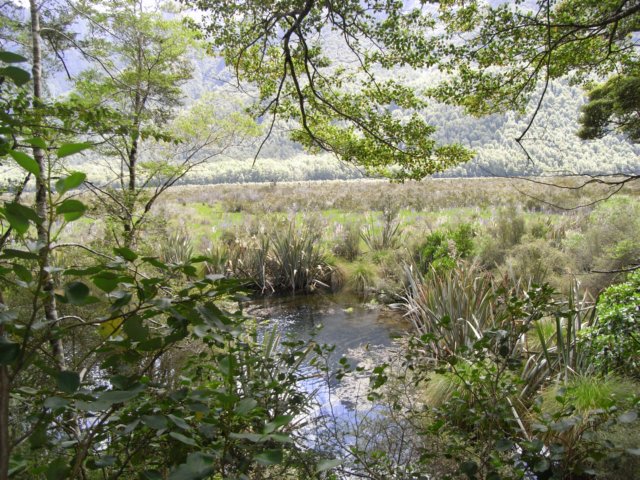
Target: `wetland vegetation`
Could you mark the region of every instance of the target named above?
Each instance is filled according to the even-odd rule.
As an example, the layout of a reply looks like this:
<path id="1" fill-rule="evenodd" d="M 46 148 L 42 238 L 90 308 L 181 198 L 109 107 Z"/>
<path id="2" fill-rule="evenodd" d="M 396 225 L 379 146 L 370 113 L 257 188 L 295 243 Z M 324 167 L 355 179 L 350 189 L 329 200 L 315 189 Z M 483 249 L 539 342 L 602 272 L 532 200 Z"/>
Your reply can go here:
<path id="1" fill-rule="evenodd" d="M 640 471 L 640 228 L 638 0 L 440 1 L 284 1 L 8 0 L 0 8 L 0 480 L 139 480 L 398 479 L 538 480 L 635 479 Z M 264 175 L 246 167 L 263 153 L 307 152 L 305 172 L 292 172 L 272 158 Z M 441 176 L 491 174 L 493 170 L 513 178 L 435 178 Z M 351 178 L 347 181 L 281 182 L 301 178 Z M 271 182 L 208 185 L 256 178 Z"/>

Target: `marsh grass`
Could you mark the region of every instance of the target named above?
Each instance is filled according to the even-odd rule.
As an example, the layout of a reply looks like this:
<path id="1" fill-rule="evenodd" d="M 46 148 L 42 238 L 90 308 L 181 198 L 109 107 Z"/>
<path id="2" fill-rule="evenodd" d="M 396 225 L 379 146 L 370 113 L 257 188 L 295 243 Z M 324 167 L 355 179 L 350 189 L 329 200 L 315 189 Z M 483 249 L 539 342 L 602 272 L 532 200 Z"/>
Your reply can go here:
<path id="1" fill-rule="evenodd" d="M 319 287 L 330 287 L 331 268 L 327 265 L 325 254 L 320 247 L 321 233 L 320 225 L 315 221 L 306 222 L 299 226 L 295 221 L 291 221 L 282 228 L 272 229 L 270 236 L 272 244 L 272 255 L 273 261 L 272 274 L 274 281 L 274 288 L 290 291 L 292 293 L 303 291 L 309 292 Z"/>
<path id="2" fill-rule="evenodd" d="M 403 299 L 407 317 L 411 322 L 417 334 L 429 339 L 430 350 L 435 356 L 434 360 L 445 358 L 463 348 L 469 348 L 483 336 L 484 332 L 495 327 L 500 321 L 495 307 L 496 289 L 491 277 L 481 270 L 474 264 L 459 263 L 455 268 L 441 272 L 433 270 L 424 276 L 411 267 L 405 267 L 405 287 Z"/>
<path id="3" fill-rule="evenodd" d="M 161 241 L 159 255 L 161 260 L 167 263 L 179 264 L 187 262 L 194 255 L 194 246 L 190 235 L 185 230 L 178 230 L 168 235 L 164 242 Z"/>
<path id="4" fill-rule="evenodd" d="M 640 231 L 637 196 L 640 187 L 626 189 L 628 195 L 593 207 L 567 212 L 520 195 L 511 185 L 549 203 L 583 200 L 588 204 L 598 192 L 586 191 L 568 197 L 557 189 L 546 189 L 539 185 L 505 179 L 430 180 L 397 184 L 369 180 L 352 182 L 336 181 L 305 183 L 222 185 L 207 187 L 179 187 L 169 193 L 157 208 L 169 219 L 167 231 L 178 229 L 188 232 L 195 245 L 218 244 L 231 231 L 238 242 L 229 252 L 234 275 L 249 274 L 265 293 L 284 288 L 271 274 L 276 267 L 275 230 L 284 230 L 279 236 L 283 238 L 290 235 L 287 222 L 293 218 L 300 226 L 312 215 L 321 219 L 315 241 L 321 245 L 317 248 L 349 262 L 369 262 L 375 264 L 376 275 L 396 294 L 402 291 L 402 265 L 410 260 L 411 254 L 424 272 L 429 271 L 428 260 L 422 261 L 414 255 L 429 235 L 444 235 L 447 241 L 441 245 L 447 268 L 452 267 L 460 257 L 477 262 L 496 276 L 522 277 L 526 281 L 538 282 L 548 281 L 557 289 L 566 290 L 574 275 L 580 275 L 581 289 L 595 294 L 618 277 L 614 274 L 589 273 L 592 268 L 603 270 L 621 268 L 638 258 Z M 256 239 L 261 233 L 256 230 L 256 224 L 269 232 L 269 255 Z M 464 250 L 458 245 L 454 234 L 460 226 L 468 226 Z M 280 248 L 281 264 L 290 264 L 286 251 Z M 345 284 L 349 284 L 349 268 L 345 268 Z M 286 282 L 288 292 L 292 283 L 290 277 Z M 158 243 L 155 238 L 151 243 L 156 251 Z"/>
<path id="5" fill-rule="evenodd" d="M 362 225 L 358 222 L 351 222 L 343 225 L 339 224 L 339 229 L 336 236 L 335 243 L 333 247 L 333 252 L 337 255 L 349 261 L 355 261 L 361 254 L 361 231 Z"/>
<path id="6" fill-rule="evenodd" d="M 368 220 L 361 229 L 361 237 L 370 251 L 393 250 L 399 248 L 402 240 L 402 232 L 398 218 L 399 209 L 396 206 L 383 209 L 380 221 L 376 221 L 374 216 L 370 215 Z"/>

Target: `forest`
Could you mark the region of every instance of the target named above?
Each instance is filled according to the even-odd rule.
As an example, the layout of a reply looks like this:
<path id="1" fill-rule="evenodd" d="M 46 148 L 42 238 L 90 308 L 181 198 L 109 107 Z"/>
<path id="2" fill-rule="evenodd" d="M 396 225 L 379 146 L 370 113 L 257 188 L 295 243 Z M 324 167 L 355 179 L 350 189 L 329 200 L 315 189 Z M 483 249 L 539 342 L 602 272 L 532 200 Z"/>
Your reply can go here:
<path id="1" fill-rule="evenodd" d="M 284 0 L 279 2 L 210 0 L 5 0 L 0 7 L 0 480 L 410 479 L 563 480 L 640 478 L 640 93 L 639 54 L 640 4 L 639 0 L 439 0 Z"/>

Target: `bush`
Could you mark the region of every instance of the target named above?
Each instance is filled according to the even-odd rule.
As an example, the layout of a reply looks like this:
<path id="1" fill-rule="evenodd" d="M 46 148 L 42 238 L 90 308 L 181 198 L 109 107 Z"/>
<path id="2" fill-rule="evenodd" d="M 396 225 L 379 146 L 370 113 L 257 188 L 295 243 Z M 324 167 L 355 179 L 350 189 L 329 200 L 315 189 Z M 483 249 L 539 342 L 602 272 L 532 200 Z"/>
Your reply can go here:
<path id="1" fill-rule="evenodd" d="M 454 268 L 458 259 L 467 259 L 473 254 L 474 244 L 473 239 L 475 235 L 471 224 L 463 223 L 456 227 L 445 232 L 441 231 L 436 231 L 428 235 L 422 243 L 417 247 L 417 251 L 414 258 L 421 272 L 426 273 L 432 268 L 436 270 L 444 270 Z"/>
<path id="2" fill-rule="evenodd" d="M 613 373 L 640 378 L 640 269 L 629 276 L 627 281 L 618 285 L 611 286 L 603 292 L 599 299 L 597 307 L 597 321 L 595 325 L 582 333 L 581 342 L 591 353 L 594 364 L 602 374 Z"/>
<path id="3" fill-rule="evenodd" d="M 505 262 L 507 270 L 512 278 L 516 279 L 521 278 L 527 282 L 539 284 L 550 281 L 558 288 L 563 283 L 555 277 L 566 273 L 569 260 L 564 253 L 553 247 L 544 239 L 535 239 L 521 244 L 512 249 Z"/>
<path id="4" fill-rule="evenodd" d="M 518 211 L 515 206 L 510 206 L 505 208 L 500 209 L 497 216 L 495 229 L 493 233 L 495 237 L 503 248 L 508 248 L 520 243 L 521 240 L 526 231 L 524 217 L 521 212 Z"/>

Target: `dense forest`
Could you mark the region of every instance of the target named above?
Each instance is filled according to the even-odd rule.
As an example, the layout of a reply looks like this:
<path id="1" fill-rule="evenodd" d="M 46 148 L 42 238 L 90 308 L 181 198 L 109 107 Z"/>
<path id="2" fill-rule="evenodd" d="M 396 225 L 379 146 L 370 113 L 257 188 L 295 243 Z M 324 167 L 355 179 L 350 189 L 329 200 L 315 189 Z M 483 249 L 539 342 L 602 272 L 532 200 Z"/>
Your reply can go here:
<path id="1" fill-rule="evenodd" d="M 640 2 L 633 0 L 440 1 L 194 0 L 6 0 L 0 6 L 0 479 L 144 479 L 148 480 L 299 479 L 636 479 L 640 470 L 640 118 L 639 36 Z"/>

